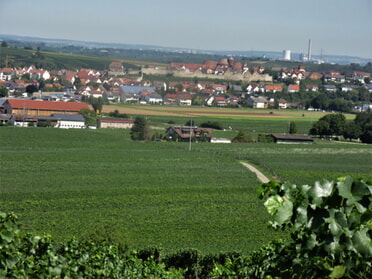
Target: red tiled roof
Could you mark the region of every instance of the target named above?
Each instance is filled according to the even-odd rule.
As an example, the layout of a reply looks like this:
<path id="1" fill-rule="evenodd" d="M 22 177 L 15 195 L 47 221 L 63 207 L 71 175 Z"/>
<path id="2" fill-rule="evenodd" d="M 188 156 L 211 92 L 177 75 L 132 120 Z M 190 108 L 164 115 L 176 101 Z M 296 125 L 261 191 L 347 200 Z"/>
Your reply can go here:
<path id="1" fill-rule="evenodd" d="M 275 91 L 273 90 L 278 91 L 282 91 L 282 86 L 278 85 L 266 85 L 265 88 L 267 91 Z"/>
<path id="2" fill-rule="evenodd" d="M 20 109 L 24 108 L 37 110 L 37 109 L 41 110 L 62 111 L 74 111 L 78 112 L 82 109 L 89 109 L 89 107 L 87 103 L 72 102 L 65 102 L 43 101 L 26 100 L 18 99 L 7 99 L 7 100 L 13 109 Z"/>
<path id="3" fill-rule="evenodd" d="M 224 101 L 225 103 L 226 99 L 226 98 L 222 96 L 218 97 L 215 97 L 216 102 L 219 102 Z"/>

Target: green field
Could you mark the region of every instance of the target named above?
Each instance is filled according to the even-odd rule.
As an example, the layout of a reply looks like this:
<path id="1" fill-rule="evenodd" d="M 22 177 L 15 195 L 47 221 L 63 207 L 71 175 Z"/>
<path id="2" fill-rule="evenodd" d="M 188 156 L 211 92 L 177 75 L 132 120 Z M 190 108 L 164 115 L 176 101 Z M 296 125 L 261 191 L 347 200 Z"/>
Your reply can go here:
<path id="1" fill-rule="evenodd" d="M 195 248 L 204 253 L 227 251 L 238 251 L 246 253 L 277 237 L 286 236 L 267 228 L 268 216 L 261 202 L 254 193 L 261 182 L 238 162 L 243 160 L 253 162 L 268 175 L 274 175 L 294 183 L 311 183 L 320 178 L 335 178 L 344 174 L 372 180 L 372 146 L 338 143 L 318 142 L 312 145 L 238 144 L 224 144 L 194 143 L 190 153 L 187 143 L 163 142 L 134 142 L 130 140 L 128 131 L 112 130 L 61 130 L 57 129 L 2 127 L 0 131 L 1 149 L 0 211 L 15 211 L 26 230 L 35 234 L 49 233 L 59 242 L 72 237 L 98 239 L 106 238 L 126 244 L 131 248 L 140 248 L 159 245 L 166 252 L 173 252 L 180 249 Z"/>
<path id="2" fill-rule="evenodd" d="M 261 202 L 256 198 L 255 191 L 259 183 L 254 176 L 233 158 L 224 157 L 211 153 L 188 152 L 175 143 L 142 143 L 129 140 L 128 132 L 114 131 L 65 130 L 34 128 L 1 128 L 1 198 L 0 207 L 2 211 L 13 211 L 21 217 L 21 222 L 28 231 L 40 234 L 46 232 L 60 241 L 74 236 L 80 238 L 99 237 L 103 230 L 114 240 L 127 244 L 132 248 L 144 247 L 152 245 L 161 246 L 167 251 L 189 248 L 197 248 L 204 252 L 231 251 L 247 252 L 265 243 L 276 235 L 265 226 L 268 219 Z"/>

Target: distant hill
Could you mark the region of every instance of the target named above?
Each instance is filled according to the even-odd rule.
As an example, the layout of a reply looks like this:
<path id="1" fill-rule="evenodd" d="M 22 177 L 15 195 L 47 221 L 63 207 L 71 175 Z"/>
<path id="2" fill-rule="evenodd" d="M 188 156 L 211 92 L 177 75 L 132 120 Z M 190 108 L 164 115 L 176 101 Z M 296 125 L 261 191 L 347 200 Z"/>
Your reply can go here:
<path id="1" fill-rule="evenodd" d="M 232 51 L 228 50 L 224 51 L 200 50 L 181 48 L 167 47 L 148 45 L 111 43 L 93 42 L 71 40 L 43 38 L 0 34 L 0 40 L 10 42 L 18 47 L 23 47 L 27 46 L 35 48 L 38 46 L 43 50 L 47 50 L 59 52 L 90 55 L 105 56 L 104 53 L 111 57 L 123 58 L 123 52 L 126 51 L 127 57 L 136 60 L 145 60 L 149 55 L 153 58 L 159 56 L 156 61 L 161 63 L 178 62 L 176 58 L 190 55 L 193 60 L 189 63 L 200 62 L 200 57 L 211 56 L 211 59 L 231 55 L 237 57 L 256 57 L 272 59 L 280 59 L 284 56 L 281 51 L 259 51 L 255 50 L 245 51 Z M 353 56 L 322 55 L 322 57 L 313 54 L 313 59 L 321 59 L 327 63 L 346 64 L 350 64 L 354 63 L 362 65 L 372 61 L 372 58 L 364 58 Z M 292 59 L 297 60 L 301 53 L 292 53 Z M 116 50 L 116 56 L 113 56 L 112 50 Z M 163 54 L 168 52 L 168 56 Z M 158 58 L 162 55 L 163 59 Z M 157 53 L 160 55 L 153 55 Z"/>

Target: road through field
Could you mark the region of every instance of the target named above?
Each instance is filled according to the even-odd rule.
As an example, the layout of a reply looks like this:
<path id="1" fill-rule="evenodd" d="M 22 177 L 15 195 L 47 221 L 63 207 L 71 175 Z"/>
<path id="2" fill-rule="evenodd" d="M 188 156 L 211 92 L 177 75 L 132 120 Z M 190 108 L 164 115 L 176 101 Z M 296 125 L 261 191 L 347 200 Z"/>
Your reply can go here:
<path id="1" fill-rule="evenodd" d="M 243 162 L 240 162 L 240 163 L 251 171 L 255 173 L 256 174 L 258 179 L 263 183 L 268 183 L 270 180 L 262 173 L 257 169 L 251 165 L 247 163 Z"/>

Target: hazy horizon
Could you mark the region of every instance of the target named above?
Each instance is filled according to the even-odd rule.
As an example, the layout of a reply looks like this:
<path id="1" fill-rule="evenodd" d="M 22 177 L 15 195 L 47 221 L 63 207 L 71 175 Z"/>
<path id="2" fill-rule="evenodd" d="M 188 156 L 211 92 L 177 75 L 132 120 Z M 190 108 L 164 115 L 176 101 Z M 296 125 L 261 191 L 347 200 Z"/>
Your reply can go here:
<path id="1" fill-rule="evenodd" d="M 278 52 L 289 50 L 294 53 L 307 53 L 309 38 L 312 42 L 312 55 L 326 55 L 355 56 L 369 59 L 372 58 L 372 1 L 368 0 L 315 0 L 311 1 L 295 0 L 276 1 L 272 0 L 255 1 L 233 0 L 228 2 L 200 1 L 190 0 L 186 2 L 177 2 L 169 0 L 149 1 L 121 1 L 117 0 L 107 1 L 104 6 L 99 0 L 81 1 L 66 0 L 62 2 L 54 2 L 43 0 L 28 1 L 24 0 L 0 0 L 0 34 L 10 34 L 34 37 L 92 42 L 128 44 L 216 51 L 269 51 Z"/>

